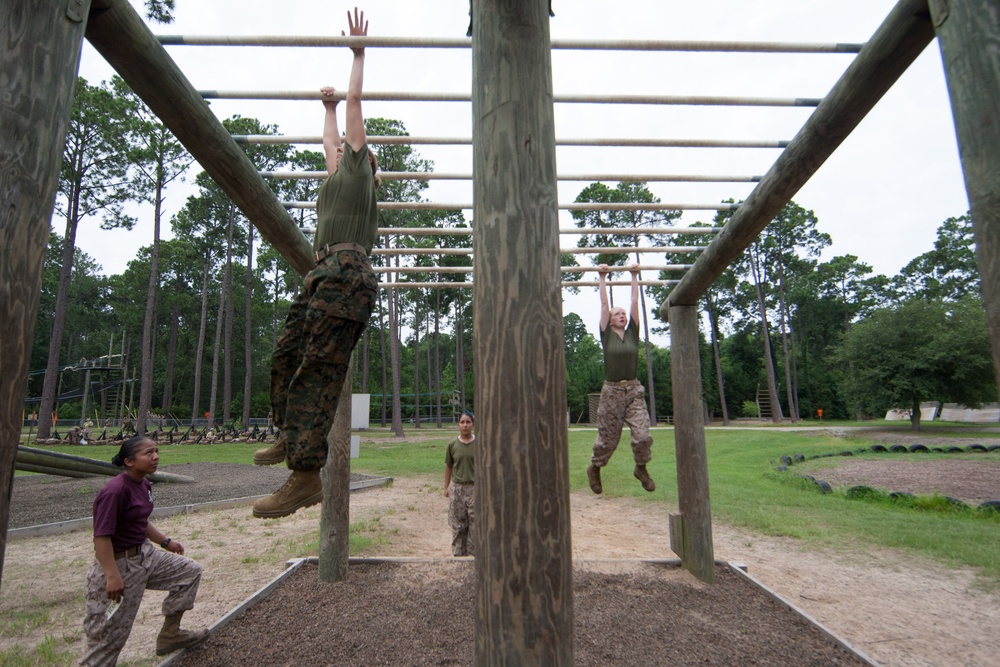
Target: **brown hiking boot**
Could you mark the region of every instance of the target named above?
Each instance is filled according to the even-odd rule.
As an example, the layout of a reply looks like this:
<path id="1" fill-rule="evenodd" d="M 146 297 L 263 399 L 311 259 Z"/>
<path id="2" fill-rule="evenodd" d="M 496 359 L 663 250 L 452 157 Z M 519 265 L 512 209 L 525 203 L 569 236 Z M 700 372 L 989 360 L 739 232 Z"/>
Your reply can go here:
<path id="1" fill-rule="evenodd" d="M 301 508 L 310 506 L 321 502 L 323 494 L 323 486 L 319 471 L 293 471 L 283 486 L 269 496 L 257 500 L 253 505 L 253 516 L 259 518 L 277 518 L 287 516 Z"/>
<path id="2" fill-rule="evenodd" d="M 655 483 L 650 476 L 645 465 L 638 465 L 635 467 L 634 474 L 635 478 L 640 481 L 643 488 L 648 492 L 653 492 L 655 489 Z"/>
<path id="3" fill-rule="evenodd" d="M 285 460 L 285 442 L 283 438 L 279 437 L 274 444 L 267 448 L 255 451 L 253 457 L 254 464 L 261 466 L 278 464 Z"/>
<path id="4" fill-rule="evenodd" d="M 207 628 L 195 631 L 188 630 L 180 628 L 180 619 L 182 614 L 175 615 L 166 617 L 164 625 L 157 637 L 156 644 L 156 655 L 165 655 L 177 650 L 197 645 L 209 637 L 210 632 Z"/>
<path id="5" fill-rule="evenodd" d="M 587 473 L 590 489 L 596 494 L 601 494 L 603 490 L 601 481 L 600 468 L 596 466 L 592 465 L 587 468 Z"/>

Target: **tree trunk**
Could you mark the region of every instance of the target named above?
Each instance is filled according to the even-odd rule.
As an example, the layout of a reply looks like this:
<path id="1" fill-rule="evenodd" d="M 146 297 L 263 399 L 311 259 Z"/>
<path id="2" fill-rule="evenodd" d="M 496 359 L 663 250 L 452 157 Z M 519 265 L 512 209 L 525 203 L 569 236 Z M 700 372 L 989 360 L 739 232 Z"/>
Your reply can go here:
<path id="1" fill-rule="evenodd" d="M 362 345 L 362 366 L 361 393 L 365 394 L 369 393 L 369 377 L 370 355 L 370 344 L 371 340 L 370 333 L 370 327 L 367 326 L 363 334 Z"/>
<path id="2" fill-rule="evenodd" d="M 208 292 L 209 259 L 206 255 L 203 271 L 203 281 L 199 331 L 195 361 L 193 385 L 192 412 L 192 427 L 201 416 L 200 409 L 200 389 L 203 359 L 207 325 Z"/>
<path id="3" fill-rule="evenodd" d="M 467 409 L 466 404 L 464 361 L 464 323 L 462 293 L 459 289 L 456 301 L 455 332 L 456 346 L 456 386 L 459 393 L 459 402 L 463 411 Z"/>
<path id="4" fill-rule="evenodd" d="M 921 412 L 919 399 L 913 397 L 911 404 L 911 413 L 910 417 L 911 425 L 911 430 L 920 431 Z"/>
<path id="5" fill-rule="evenodd" d="M 232 340 L 234 313 L 234 301 L 232 291 L 232 268 L 233 242 L 236 212 L 236 205 L 230 201 L 229 208 L 229 217 L 227 225 L 227 238 L 226 259 L 222 291 L 224 295 L 225 310 L 224 315 L 223 366 L 223 407 L 222 422 L 223 426 L 229 423 L 231 416 L 232 384 L 232 365 L 233 361 L 232 346 Z"/>
<path id="6" fill-rule="evenodd" d="M 442 428 L 442 410 L 441 389 L 440 356 L 440 301 L 441 289 L 435 290 L 436 298 L 436 305 L 434 315 L 434 367 L 435 379 L 434 381 L 437 399 L 436 402 L 436 424 L 437 428 Z"/>
<path id="7" fill-rule="evenodd" d="M 393 289 L 389 296 L 389 323 L 392 394 L 393 400 L 391 418 L 391 427 L 395 437 L 403 437 L 403 432 L 400 401 L 401 389 L 400 366 L 400 349 L 398 315 L 398 289 Z"/>
<path id="8" fill-rule="evenodd" d="M 172 387 L 179 329 L 179 307 L 175 304 L 172 309 L 169 326 L 168 344 L 163 395 L 163 411 L 169 414 L 172 410 Z"/>
<path id="9" fill-rule="evenodd" d="M 386 335 L 386 326 L 384 314 L 383 297 L 388 300 L 391 296 L 391 290 L 380 290 L 378 302 L 379 316 L 380 342 L 381 368 L 381 405 L 380 424 L 384 428 L 387 422 L 387 404 L 388 374 Z"/>
<path id="10" fill-rule="evenodd" d="M 774 365 L 771 350 L 768 322 L 766 314 L 766 306 L 760 280 L 757 262 L 752 252 L 749 254 L 757 301 L 760 313 L 764 351 L 764 356 L 769 396 L 771 401 L 772 421 L 779 424 L 782 420 L 782 412 L 777 392 Z"/>
<path id="11" fill-rule="evenodd" d="M 640 287 L 640 306 L 642 314 L 643 327 L 646 356 L 648 392 L 648 407 L 650 423 L 654 427 L 657 422 L 657 415 L 655 397 L 655 388 L 651 349 L 649 336 L 648 312 L 646 309 L 645 294 L 645 290 Z M 638 253 L 636 254 L 636 263 L 638 264 L 640 260 Z"/>
<path id="12" fill-rule="evenodd" d="M 725 395 L 724 381 L 721 364 L 721 358 L 718 339 L 718 330 L 717 313 L 709 291 L 706 296 L 711 333 L 713 353 L 716 371 L 716 375 L 722 416 L 724 427 L 730 424 Z"/>
<path id="13" fill-rule="evenodd" d="M 224 290 L 220 289 L 219 302 L 217 314 L 215 337 L 213 348 L 213 355 L 208 424 L 209 428 L 216 426 L 216 399 L 218 392 L 219 369 L 220 363 L 220 350 L 223 333 L 223 325 L 227 296 Z"/>
<path id="14" fill-rule="evenodd" d="M 414 423 L 416 428 L 420 428 L 420 341 L 420 321 L 419 290 L 417 290 L 417 296 L 414 300 L 414 383 Z"/>
<path id="15" fill-rule="evenodd" d="M 153 341 L 156 322 L 157 298 L 159 283 L 159 274 L 158 269 L 160 242 L 160 228 L 162 209 L 163 174 L 162 165 L 157 165 L 157 172 L 154 199 L 154 217 L 153 240 L 150 259 L 150 273 L 148 281 L 146 309 L 143 328 L 141 354 L 140 391 L 139 406 L 136 423 L 136 434 L 145 434 L 148 417 L 152 404 L 153 352 Z"/>
<path id="16" fill-rule="evenodd" d="M 243 408 L 241 418 L 241 426 L 244 430 L 248 428 L 251 408 L 252 374 L 252 331 L 253 260 L 254 227 L 251 223 L 248 227 L 248 251 L 245 284 L 245 319 L 244 342 L 244 364 L 245 370 L 243 400 Z"/>
<path id="17" fill-rule="evenodd" d="M 793 423 L 799 420 L 798 402 L 794 392 L 794 385 L 792 381 L 790 353 L 787 331 L 787 310 L 784 291 L 784 277 L 782 276 L 778 282 L 779 310 L 779 328 L 782 344 L 786 390 L 786 395 L 789 406 L 789 414 Z"/>
<path id="18" fill-rule="evenodd" d="M 48 357 L 38 415 L 38 439 L 50 439 L 59 378 L 60 359 L 71 275 L 73 266 L 76 233 L 79 220 L 77 219 L 79 202 L 78 194 L 70 204 L 65 233 L 59 283 L 50 337 Z"/>

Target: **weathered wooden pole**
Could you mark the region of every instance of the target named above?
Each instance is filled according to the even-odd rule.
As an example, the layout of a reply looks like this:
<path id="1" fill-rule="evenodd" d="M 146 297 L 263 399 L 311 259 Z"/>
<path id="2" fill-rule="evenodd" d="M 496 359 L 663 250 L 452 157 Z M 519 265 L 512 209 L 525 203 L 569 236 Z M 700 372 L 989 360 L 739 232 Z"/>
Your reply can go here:
<path id="1" fill-rule="evenodd" d="M 324 496 L 323 495 L 320 531 L 319 580 L 327 582 L 341 581 L 347 579 L 349 562 L 350 447 L 352 411 L 352 364 L 348 370 L 328 438 L 328 453 L 327 462 L 322 471 Z"/>
<path id="2" fill-rule="evenodd" d="M 573 613 L 565 383 L 552 79 L 547 4 L 544 0 L 476 0 L 472 42 L 473 64 L 474 224 L 475 372 L 477 451 L 476 474 L 476 625 L 475 658 L 476 665 L 573 665 Z"/>
<path id="3" fill-rule="evenodd" d="M 0 45 L 3 73 L 0 77 L 0 578 L 2 573 L 7 536 L 15 459 L 20 437 L 31 345 L 38 307 L 44 259 L 65 138 L 71 112 L 89 0 L 5 0 L 0 3 Z"/>
<path id="4" fill-rule="evenodd" d="M 986 310 L 998 386 L 1000 386 L 1000 5 L 994 0 L 965 0 L 961 1 L 932 0 L 929 4 L 943 59 L 971 213 L 978 266 L 982 282 L 982 293 Z"/>
<path id="5" fill-rule="evenodd" d="M 680 514 L 669 516 L 671 549 L 681 558 L 683 567 L 703 581 L 713 583 L 715 579 L 714 559 L 704 423 L 705 413 L 703 405 L 699 340 L 699 315 L 697 306 L 671 306 L 669 312 L 671 344 L 671 379 L 673 388 L 674 426 L 679 506 Z"/>
<path id="6" fill-rule="evenodd" d="M 309 244 L 243 151 L 222 125 L 129 3 L 125 0 L 94 0 L 85 37 L 167 127 L 283 257 L 303 276 L 316 265 Z"/>

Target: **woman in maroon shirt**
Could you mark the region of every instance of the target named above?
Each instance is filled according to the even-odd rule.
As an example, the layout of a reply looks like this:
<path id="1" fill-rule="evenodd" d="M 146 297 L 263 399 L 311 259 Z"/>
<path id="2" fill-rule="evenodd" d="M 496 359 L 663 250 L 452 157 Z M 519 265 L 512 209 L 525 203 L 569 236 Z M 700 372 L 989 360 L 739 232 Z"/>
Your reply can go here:
<path id="1" fill-rule="evenodd" d="M 80 661 L 80 665 L 114 665 L 127 640 L 144 592 L 148 589 L 169 591 L 161 607 L 166 620 L 156 640 L 156 654 L 161 655 L 199 643 L 208 637 L 208 630 L 191 631 L 179 628 L 182 614 L 193 607 L 203 567 L 185 556 L 182 543 L 166 536 L 147 520 L 153 510 L 152 487 L 146 476 L 156 471 L 159 463 L 158 448 L 155 442 L 144 436 L 136 436 L 124 442 L 111 463 L 125 467 L 125 471 L 110 480 L 96 496 L 93 506 L 95 561 L 88 570 L 84 629 L 87 636 L 87 649 Z"/>

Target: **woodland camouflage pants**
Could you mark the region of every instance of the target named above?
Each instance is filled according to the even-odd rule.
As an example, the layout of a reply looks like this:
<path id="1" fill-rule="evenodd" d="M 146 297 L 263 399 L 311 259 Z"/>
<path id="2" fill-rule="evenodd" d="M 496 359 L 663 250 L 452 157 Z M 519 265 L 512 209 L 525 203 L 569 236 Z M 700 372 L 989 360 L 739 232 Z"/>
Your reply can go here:
<path id="1" fill-rule="evenodd" d="M 327 458 L 327 437 L 344 383 L 352 353 L 368 321 L 377 292 L 377 281 L 364 255 L 345 250 L 329 257 L 307 276 L 304 289 L 291 304 L 283 331 L 271 359 L 271 399 L 274 422 L 281 430 L 280 438 L 284 441 L 288 469 L 313 472 L 322 468 Z"/>

